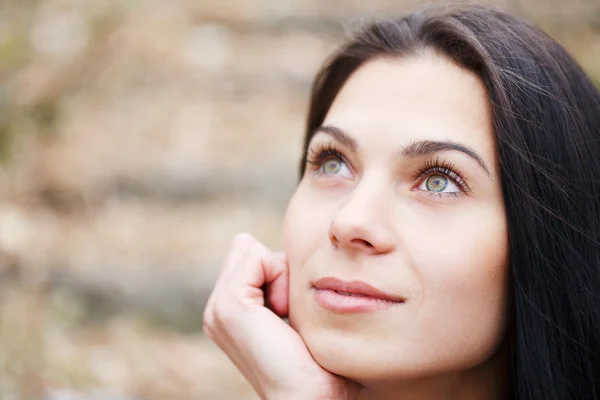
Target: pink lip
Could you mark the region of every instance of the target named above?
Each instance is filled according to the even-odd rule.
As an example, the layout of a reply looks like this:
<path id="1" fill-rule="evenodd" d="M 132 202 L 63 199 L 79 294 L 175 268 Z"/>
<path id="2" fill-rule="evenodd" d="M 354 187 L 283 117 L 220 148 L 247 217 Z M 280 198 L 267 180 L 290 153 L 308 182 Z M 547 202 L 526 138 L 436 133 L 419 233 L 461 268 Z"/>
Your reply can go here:
<path id="1" fill-rule="evenodd" d="M 337 313 L 359 313 L 370 312 L 385 309 L 396 305 L 403 304 L 407 299 L 386 293 L 362 281 L 353 281 L 347 282 L 332 277 L 320 278 L 312 284 L 316 291 L 315 295 L 318 303 L 324 308 Z"/>

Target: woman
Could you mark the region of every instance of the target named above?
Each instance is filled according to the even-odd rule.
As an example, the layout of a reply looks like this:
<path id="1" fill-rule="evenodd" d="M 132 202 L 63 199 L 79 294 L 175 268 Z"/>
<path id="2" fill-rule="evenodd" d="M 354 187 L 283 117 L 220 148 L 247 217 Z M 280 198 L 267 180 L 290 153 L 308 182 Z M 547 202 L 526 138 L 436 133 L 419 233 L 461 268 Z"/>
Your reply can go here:
<path id="1" fill-rule="evenodd" d="M 600 93 L 564 49 L 544 34 L 506 13 L 481 7 L 429 9 L 398 20 L 374 22 L 338 50 L 318 74 L 313 87 L 299 185 L 289 205 L 284 224 L 285 255 L 273 253 L 247 234 L 236 236 L 204 315 L 206 333 L 225 351 L 263 399 L 510 399 L 533 400 L 600 399 L 600 114 Z"/>

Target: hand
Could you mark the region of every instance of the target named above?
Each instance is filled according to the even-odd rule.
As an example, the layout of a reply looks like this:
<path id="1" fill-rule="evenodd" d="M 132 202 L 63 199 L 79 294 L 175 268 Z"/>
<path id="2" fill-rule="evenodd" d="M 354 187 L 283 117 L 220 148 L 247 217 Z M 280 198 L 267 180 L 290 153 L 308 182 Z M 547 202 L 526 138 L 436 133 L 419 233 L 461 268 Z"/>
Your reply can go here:
<path id="1" fill-rule="evenodd" d="M 239 234 L 234 239 L 204 313 L 204 331 L 227 355 L 250 383 L 262 399 L 355 399 L 359 393 L 357 385 L 322 368 L 313 358 L 299 334 L 279 317 L 286 317 L 288 310 L 288 266 L 284 255 L 272 253 L 249 234 Z"/>

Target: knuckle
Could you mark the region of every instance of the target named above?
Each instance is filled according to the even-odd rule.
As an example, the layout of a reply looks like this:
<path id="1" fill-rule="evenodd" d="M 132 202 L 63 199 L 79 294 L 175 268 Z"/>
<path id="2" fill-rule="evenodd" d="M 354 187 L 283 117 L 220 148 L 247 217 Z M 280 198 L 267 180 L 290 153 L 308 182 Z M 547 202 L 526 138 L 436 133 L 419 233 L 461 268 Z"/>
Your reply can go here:
<path id="1" fill-rule="evenodd" d="M 206 323 L 204 323 L 202 327 L 202 330 L 206 337 L 209 337 L 207 338 L 212 339 L 212 334 L 210 329 Z"/>
<path id="2" fill-rule="evenodd" d="M 210 309 L 204 310 L 202 328 L 207 337 L 214 341 L 219 337 L 223 335 L 227 335 L 227 332 L 231 330 L 236 324 L 236 316 L 234 311 L 232 311 L 229 305 L 222 301 L 216 301 Z"/>
<path id="3" fill-rule="evenodd" d="M 229 269 L 235 264 L 239 264 L 240 261 L 244 260 L 248 257 L 254 258 L 265 253 L 268 249 L 252 235 L 248 233 L 238 233 L 233 237 L 226 257 L 223 263 L 222 269 L 229 265 Z"/>
<path id="4" fill-rule="evenodd" d="M 232 240 L 232 246 L 248 245 L 254 242 L 255 240 L 253 236 L 248 233 L 243 232 L 235 235 Z"/>
<path id="5" fill-rule="evenodd" d="M 228 307 L 222 302 L 217 302 L 214 306 L 213 310 L 210 316 L 211 325 L 214 325 L 218 323 L 225 326 L 231 317 L 231 313 Z"/>
<path id="6" fill-rule="evenodd" d="M 202 327 L 204 333 L 208 338 L 212 340 L 214 336 L 213 334 L 213 330 L 210 324 L 205 320 Z"/>
<path id="7" fill-rule="evenodd" d="M 213 334 L 217 331 L 224 329 L 227 325 L 226 326 L 226 322 L 229 318 L 229 307 L 225 303 L 223 298 L 219 298 L 221 299 L 216 300 L 211 304 L 210 308 L 205 309 L 203 316 L 203 328 L 209 329 Z"/>
<path id="8" fill-rule="evenodd" d="M 205 334 L 211 339 L 214 337 L 215 325 L 215 318 L 213 308 L 207 306 L 203 313 L 202 328 Z"/>
<path id="9" fill-rule="evenodd" d="M 212 327 L 214 324 L 214 316 L 212 310 L 207 308 L 204 312 L 203 315 L 203 328 L 206 329 Z"/>

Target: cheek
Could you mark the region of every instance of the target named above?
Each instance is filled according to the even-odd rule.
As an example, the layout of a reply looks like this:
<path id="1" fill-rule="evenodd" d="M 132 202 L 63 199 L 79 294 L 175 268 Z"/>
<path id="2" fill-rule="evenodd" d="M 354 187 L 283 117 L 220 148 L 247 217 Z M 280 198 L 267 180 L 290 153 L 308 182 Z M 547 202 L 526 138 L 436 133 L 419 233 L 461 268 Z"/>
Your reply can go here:
<path id="1" fill-rule="evenodd" d="M 434 293 L 453 293 L 456 289 L 459 293 L 484 292 L 488 294 L 498 293 L 498 289 L 490 292 L 492 288 L 500 289 L 505 283 L 508 253 L 507 233 L 503 215 L 494 215 L 484 214 L 479 218 L 472 218 L 446 224 L 449 228 L 445 229 L 440 227 L 426 226 L 411 237 L 410 242 L 411 255 L 416 272 L 421 276 L 424 290 L 430 291 Z"/>
<path id="2" fill-rule="evenodd" d="M 422 294 L 421 314 L 423 318 L 420 330 L 423 334 L 442 330 L 459 344 L 476 352 L 487 352 L 493 349 L 503 334 L 507 317 L 508 285 L 508 249 L 506 228 L 503 213 L 482 215 L 478 218 L 463 220 L 461 224 L 453 224 L 452 230 L 426 228 L 421 235 L 416 235 L 410 245 L 413 264 L 421 286 Z"/>
<path id="3" fill-rule="evenodd" d="M 296 192 L 289 203 L 285 215 L 283 226 L 283 239 L 284 251 L 288 259 L 290 267 L 300 264 L 305 256 L 310 251 L 312 232 L 314 228 L 309 222 L 310 217 L 307 218 L 308 210 L 303 207 L 301 198 Z"/>
<path id="4" fill-rule="evenodd" d="M 300 186 L 290 201 L 286 211 L 283 226 L 283 241 L 284 251 L 288 259 L 290 270 L 290 289 L 293 289 L 294 283 L 298 281 L 296 278 L 299 272 L 299 266 L 304 265 L 309 258 L 318 251 L 319 247 L 328 236 L 328 217 L 325 213 L 322 207 L 316 207 L 310 200 L 310 196 L 306 194 L 306 189 Z"/>
<path id="5" fill-rule="evenodd" d="M 302 271 L 300 267 L 305 264 L 307 259 L 315 252 L 316 248 L 315 237 L 316 229 L 314 223 L 314 217 L 310 212 L 314 212 L 315 208 L 310 208 L 306 200 L 302 195 L 301 188 L 298 188 L 288 205 L 285 215 L 283 226 L 283 241 L 284 251 L 288 260 L 289 270 L 289 318 L 290 324 L 296 328 L 298 327 L 298 321 L 306 320 L 306 313 L 302 311 L 301 302 L 301 298 L 303 290 L 302 284 L 303 280 L 301 275 Z"/>
<path id="6" fill-rule="evenodd" d="M 333 202 L 326 203 L 321 197 L 311 191 L 311 188 L 301 183 L 294 194 L 289 203 L 286 211 L 283 226 L 283 240 L 284 250 L 292 267 L 304 264 L 308 258 L 321 248 L 328 242 L 328 234 L 330 225 L 334 211 L 335 203 Z"/>

